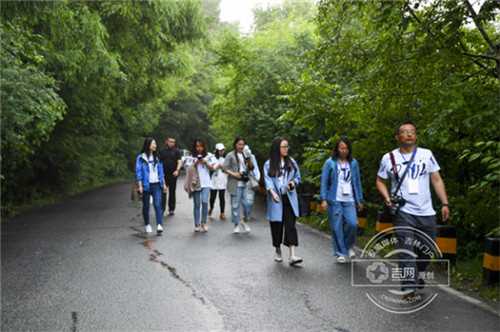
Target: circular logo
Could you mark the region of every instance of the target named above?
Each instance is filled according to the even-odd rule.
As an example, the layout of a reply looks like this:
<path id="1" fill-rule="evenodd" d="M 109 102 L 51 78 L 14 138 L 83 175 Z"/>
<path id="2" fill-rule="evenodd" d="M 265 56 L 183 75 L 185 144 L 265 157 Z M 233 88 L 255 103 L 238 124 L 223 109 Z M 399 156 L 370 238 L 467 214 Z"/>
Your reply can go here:
<path id="1" fill-rule="evenodd" d="M 418 311 L 429 305 L 438 295 L 434 287 L 439 286 L 435 273 L 431 271 L 425 271 L 429 263 L 443 262 L 449 265 L 449 261 L 442 259 L 443 255 L 435 241 L 424 232 L 415 228 L 406 226 L 396 226 L 379 233 L 372 238 L 363 249 L 355 268 L 352 268 L 352 278 L 353 286 L 364 287 L 368 289 L 366 295 L 375 305 L 383 310 L 397 314 L 406 314 Z"/>

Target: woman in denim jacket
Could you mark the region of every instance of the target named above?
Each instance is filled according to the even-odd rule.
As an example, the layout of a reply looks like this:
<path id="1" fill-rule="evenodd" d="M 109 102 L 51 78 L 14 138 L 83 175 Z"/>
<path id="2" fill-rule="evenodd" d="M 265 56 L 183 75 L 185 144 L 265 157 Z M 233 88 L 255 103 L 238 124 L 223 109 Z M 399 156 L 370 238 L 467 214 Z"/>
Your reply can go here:
<path id="1" fill-rule="evenodd" d="M 321 179 L 321 189 L 320 198 L 323 211 L 328 211 L 328 215 L 330 219 L 332 244 L 333 244 L 333 253 L 337 258 L 337 263 L 345 263 L 347 257 L 352 259 L 355 258 L 355 253 L 352 249 L 354 245 L 358 225 L 356 209 L 360 212 L 363 208 L 364 199 L 363 198 L 359 166 L 356 160 L 352 158 L 352 149 L 349 140 L 344 137 L 339 138 L 332 151 L 331 156 L 325 163 L 323 167 Z"/>
<path id="2" fill-rule="evenodd" d="M 143 205 L 143 217 L 145 225 L 145 229 L 146 233 L 152 233 L 152 228 L 149 219 L 150 198 L 152 195 L 153 201 L 153 205 L 155 210 L 157 225 L 157 233 L 163 233 L 162 222 L 162 210 L 161 206 L 162 192 L 167 193 L 167 188 L 164 179 L 163 166 L 157 155 L 156 148 L 157 148 L 156 141 L 151 138 L 146 138 L 141 151 L 136 160 L 136 165 L 135 170 L 139 191 L 142 195 Z"/>

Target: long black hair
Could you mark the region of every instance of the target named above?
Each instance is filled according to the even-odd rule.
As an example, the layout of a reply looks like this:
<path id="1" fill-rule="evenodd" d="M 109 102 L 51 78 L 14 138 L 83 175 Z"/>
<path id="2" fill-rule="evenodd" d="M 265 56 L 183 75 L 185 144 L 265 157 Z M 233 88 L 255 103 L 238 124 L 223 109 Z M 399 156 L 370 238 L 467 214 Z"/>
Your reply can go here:
<path id="1" fill-rule="evenodd" d="M 222 150 L 215 149 L 214 154 L 216 158 L 217 159 L 221 159 L 219 158 L 224 157 L 225 159 L 226 155 L 226 152 L 224 152 L 225 153 L 221 156 L 219 155 L 219 151 L 224 151 Z M 225 151 L 225 149 L 223 150 Z"/>
<path id="2" fill-rule="evenodd" d="M 143 145 L 141 152 L 141 154 L 144 153 L 146 154 L 149 159 L 151 152 L 150 146 L 154 140 L 152 137 L 147 137 L 144 142 Z M 156 166 L 157 161 L 158 163 L 157 151 L 153 151 L 153 157 L 155 168 Z"/>
<path id="3" fill-rule="evenodd" d="M 270 164 L 269 168 L 268 175 L 272 177 L 280 176 L 282 175 L 280 165 L 281 161 L 281 157 L 280 148 L 281 142 L 286 139 L 280 136 L 275 138 L 274 138 L 271 145 L 270 154 L 269 161 L 270 159 Z M 292 169 L 297 170 L 288 154 L 284 159 L 285 163 L 284 168 L 286 172 L 290 172 Z"/>
<path id="4" fill-rule="evenodd" d="M 202 156 L 205 157 L 208 155 L 207 144 L 204 138 L 200 137 L 196 137 L 194 141 L 192 146 L 191 153 L 192 156 L 195 157 L 199 154 L 198 153 L 196 149 L 196 144 L 199 142 L 203 147 Z"/>
<path id="5" fill-rule="evenodd" d="M 350 141 L 345 137 L 340 137 L 333 148 L 331 153 L 332 159 L 338 159 L 339 157 L 339 146 L 341 142 L 345 143 L 349 151 L 349 152 L 346 158 L 349 162 L 352 162 L 353 157 L 352 156 L 352 147 Z"/>
<path id="6" fill-rule="evenodd" d="M 241 140 L 245 142 L 245 146 L 246 145 L 246 141 L 242 136 L 238 136 L 233 143 L 233 148 L 236 154 L 236 144 Z"/>

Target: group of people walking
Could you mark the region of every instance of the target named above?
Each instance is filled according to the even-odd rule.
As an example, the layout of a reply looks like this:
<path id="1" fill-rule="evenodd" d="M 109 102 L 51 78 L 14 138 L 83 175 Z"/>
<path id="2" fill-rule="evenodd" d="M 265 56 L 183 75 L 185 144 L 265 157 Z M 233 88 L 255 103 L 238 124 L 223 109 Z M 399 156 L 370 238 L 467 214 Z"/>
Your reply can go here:
<path id="1" fill-rule="evenodd" d="M 439 174 L 439 166 L 430 150 L 416 147 L 417 134 L 415 125 L 409 121 L 397 125 L 395 138 L 399 144 L 399 148 L 384 155 L 378 172 L 376 185 L 388 209 L 396 210 L 393 226 L 409 226 L 395 232 L 401 268 L 412 268 L 416 270 L 413 279 L 404 281 L 402 289 L 410 293 L 423 284 L 417 271 L 424 271 L 428 263 L 415 261 L 415 256 L 420 257 L 421 253 L 409 247 L 407 237 L 418 237 L 409 227 L 423 232 L 434 240 L 436 231 L 435 212 L 433 208 L 429 186 L 430 181 L 442 203 L 441 215 L 444 221 L 450 217 L 450 211 L 444 184 Z M 186 168 L 185 188 L 193 198 L 194 204 L 193 208 L 195 232 L 208 231 L 207 216 L 212 216 L 217 194 L 220 202 L 220 219 L 225 220 L 225 190 L 230 194 L 231 218 L 234 233 L 251 232 L 248 223 L 255 196 L 251 181 L 259 182 L 261 177 L 256 158 L 251 152 L 243 137 L 237 137 L 233 144 L 233 151 L 226 154 L 225 146 L 221 143 L 216 144 L 214 154 L 210 154 L 204 139 L 196 138 L 185 164 Z M 359 162 L 354 158 L 350 141 L 344 137 L 339 137 L 322 169 L 321 184 L 319 199 L 323 210 L 327 211 L 330 221 L 333 253 L 339 264 L 356 257 L 354 247 L 358 225 L 357 212 L 362 211 L 364 202 Z M 300 212 L 296 187 L 301 183 L 300 169 L 296 161 L 288 155 L 290 147 L 286 138 L 276 137 L 271 144 L 269 158 L 264 164 L 263 173 L 267 199 L 267 219 L 270 224 L 272 244 L 275 249 L 275 261 L 279 262 L 283 260 L 281 249 L 282 244 L 289 248 L 289 265 L 301 263 L 303 258 L 297 256 L 298 236 L 295 224 Z M 175 209 L 175 182 L 181 166 L 179 153 L 174 150 L 175 138 L 169 137 L 165 148 L 156 154 L 156 142 L 150 138 L 146 139 L 141 154 L 137 157 L 136 174 L 140 192 L 143 192 L 143 214 L 147 234 L 152 231 L 149 220 L 149 199 L 152 195 L 157 221 L 157 232 L 162 232 L 161 217 L 166 208 L 165 193 L 170 186 L 169 214 L 173 214 Z M 386 186 L 386 179 L 391 179 L 391 193 Z M 163 201 L 159 200 L 163 191 Z"/>

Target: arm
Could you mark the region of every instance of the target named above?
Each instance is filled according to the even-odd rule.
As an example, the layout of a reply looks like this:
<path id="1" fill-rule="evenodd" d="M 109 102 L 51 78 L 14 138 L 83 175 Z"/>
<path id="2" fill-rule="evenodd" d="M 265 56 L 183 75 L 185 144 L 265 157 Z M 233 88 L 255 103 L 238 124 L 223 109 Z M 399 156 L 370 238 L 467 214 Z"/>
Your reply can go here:
<path id="1" fill-rule="evenodd" d="M 359 164 L 358 164 L 356 160 L 355 174 L 356 172 L 356 185 L 359 190 L 358 189 L 359 200 L 359 204 L 357 208 L 358 212 L 360 212 L 363 208 L 364 199 L 363 198 L 362 188 L 361 181 Z"/>
<path id="2" fill-rule="evenodd" d="M 254 177 L 258 180 L 256 181 L 260 181 L 261 176 L 256 159 L 256 158 L 252 153 L 252 161 L 254 165 L 254 169 L 251 171 L 254 173 Z"/>
<path id="3" fill-rule="evenodd" d="M 447 207 L 448 201 L 448 200 L 443 180 L 442 179 L 439 172 L 432 172 L 434 173 L 430 173 L 430 178 L 435 191 L 438 196 L 438 197 L 443 205 L 441 209 L 441 212 L 443 221 L 446 221 L 450 216 L 450 209 L 448 205 Z"/>
<path id="4" fill-rule="evenodd" d="M 274 191 L 274 187 L 272 179 L 269 175 L 269 162 L 266 162 L 264 166 L 263 173 L 264 171 L 264 177 L 266 190 L 269 192 L 273 199 L 276 203 L 280 203 L 279 195 Z"/>
<path id="5" fill-rule="evenodd" d="M 390 195 L 386 185 L 386 179 L 384 179 L 379 176 L 377 176 L 376 185 L 378 190 L 383 197 L 384 199 L 385 204 L 389 207 L 393 206 L 392 205 L 392 203 L 390 200 Z"/>
<path id="6" fill-rule="evenodd" d="M 140 163 L 140 159 L 138 157 L 136 164 L 135 170 L 136 174 L 136 178 L 138 185 L 138 189 L 141 194 L 143 193 L 142 178 L 142 172 Z"/>
<path id="7" fill-rule="evenodd" d="M 229 170 L 231 164 L 231 160 L 235 157 L 237 158 L 237 156 L 232 155 L 228 155 L 228 156 L 225 160 L 222 169 L 222 171 L 229 175 L 233 176 L 234 177 L 239 180 L 240 178 L 241 180 L 241 175 L 238 173 Z"/>
<path id="8" fill-rule="evenodd" d="M 182 160 L 180 159 L 177 160 L 176 170 L 171 174 L 175 177 L 177 177 L 179 174 L 179 172 L 182 166 Z"/>
<path id="9" fill-rule="evenodd" d="M 327 200 L 326 200 L 328 188 L 328 181 L 330 177 L 330 173 L 331 169 L 329 160 L 328 158 L 324 165 L 322 171 L 321 179 L 320 196 L 322 210 L 325 211 L 327 210 Z"/>

